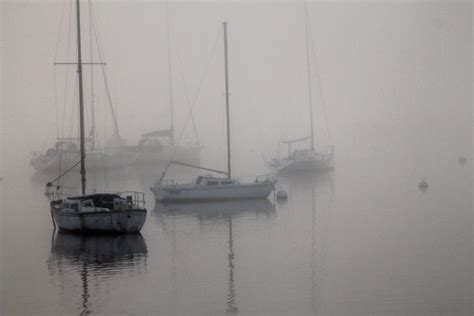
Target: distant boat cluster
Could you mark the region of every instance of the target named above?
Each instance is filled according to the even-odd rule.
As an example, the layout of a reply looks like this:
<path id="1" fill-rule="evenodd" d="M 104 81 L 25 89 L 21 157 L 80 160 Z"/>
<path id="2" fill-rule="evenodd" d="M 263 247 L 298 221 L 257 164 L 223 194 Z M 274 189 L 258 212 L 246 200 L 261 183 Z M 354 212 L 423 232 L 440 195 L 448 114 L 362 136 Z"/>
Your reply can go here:
<path id="1" fill-rule="evenodd" d="M 89 137 L 85 137 L 84 110 L 84 97 L 81 42 L 80 0 L 76 0 L 77 44 L 77 62 L 80 135 L 77 139 L 65 138 L 59 139 L 54 146 L 42 154 L 34 154 L 30 165 L 39 173 L 58 172 L 59 176 L 47 185 L 47 195 L 51 198 L 50 206 L 53 223 L 60 230 L 76 232 L 103 232 L 136 233 L 140 231 L 145 222 L 147 211 L 144 205 L 144 193 L 139 192 L 107 193 L 87 194 L 86 189 L 86 169 L 90 170 L 116 167 L 124 165 L 154 166 L 160 163 L 166 162 L 165 170 L 150 188 L 157 202 L 175 202 L 266 199 L 275 189 L 276 179 L 272 174 L 258 177 L 252 182 L 243 182 L 232 176 L 231 157 L 230 116 L 227 32 L 227 23 L 223 22 L 224 40 L 225 99 L 227 142 L 227 171 L 217 170 L 201 166 L 199 145 L 182 145 L 174 138 L 172 92 L 170 81 L 170 107 L 171 117 L 170 128 L 143 134 L 137 145 L 125 146 L 117 130 L 112 141 L 116 146 L 106 149 L 96 147 L 92 131 Z M 309 54 L 308 24 L 306 15 L 306 42 L 307 48 L 310 136 L 286 141 L 288 151 L 286 156 L 265 161 L 267 167 L 276 173 L 299 171 L 332 170 L 333 164 L 334 148 L 332 144 L 322 147 L 316 146 L 313 128 L 311 93 L 311 72 Z M 219 173 L 223 176 L 198 176 L 193 182 L 181 184 L 172 179 L 165 179 L 168 169 L 174 164 Z M 60 186 L 53 183 L 80 164 L 82 194 L 77 196 L 62 198 Z M 292 149 L 293 144 L 309 142 L 309 148 Z M 279 199 L 287 199 L 287 193 L 281 189 L 277 194 Z"/>

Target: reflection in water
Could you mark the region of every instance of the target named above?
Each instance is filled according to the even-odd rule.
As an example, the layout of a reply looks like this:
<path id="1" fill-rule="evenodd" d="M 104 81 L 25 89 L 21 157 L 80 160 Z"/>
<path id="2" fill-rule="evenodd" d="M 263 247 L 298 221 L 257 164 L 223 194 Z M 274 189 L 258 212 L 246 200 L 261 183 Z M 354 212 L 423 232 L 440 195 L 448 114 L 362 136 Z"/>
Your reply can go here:
<path id="1" fill-rule="evenodd" d="M 107 279 L 124 273 L 128 273 L 134 275 L 136 273 L 140 274 L 142 270 L 146 271 L 146 265 L 147 249 L 145 241 L 141 234 L 101 235 L 81 235 L 61 233 L 52 236 L 51 254 L 47 263 L 50 276 L 54 279 L 58 277 L 62 294 L 66 291 L 65 286 L 70 284 L 74 287 L 77 282 L 67 282 L 76 275 L 79 275 L 81 282 L 81 303 L 80 314 L 89 314 L 93 312 L 93 308 L 91 300 L 91 295 L 89 287 L 89 275 L 92 275 L 95 283 L 99 279 Z"/>
<path id="2" fill-rule="evenodd" d="M 241 201 L 206 202 L 194 203 L 179 203 L 167 204 L 157 203 L 155 206 L 155 211 L 162 224 L 168 216 L 172 218 L 173 251 L 175 254 L 176 248 L 174 229 L 175 218 L 180 217 L 195 218 L 199 223 L 210 222 L 215 224 L 228 222 L 228 252 L 227 256 L 228 266 L 226 313 L 231 314 L 238 313 L 239 310 L 237 306 L 236 293 L 236 282 L 234 276 L 234 272 L 236 268 L 235 262 L 234 243 L 233 220 L 243 216 L 255 216 L 260 219 L 261 218 L 268 219 L 275 215 L 275 206 L 267 200 L 245 200 Z"/>
<path id="3" fill-rule="evenodd" d="M 229 238 L 228 242 L 229 250 L 228 256 L 229 274 L 228 285 L 227 308 L 227 312 L 232 313 L 238 312 L 238 308 L 235 305 L 235 299 L 236 295 L 234 281 L 234 257 L 233 244 L 232 221 L 232 217 L 229 217 Z"/>
<path id="4" fill-rule="evenodd" d="M 332 215 L 332 206 L 334 194 L 333 173 L 315 173 L 303 174 L 299 174 L 287 175 L 278 180 L 289 188 L 291 203 L 306 205 L 310 207 L 311 225 L 311 241 L 310 264 L 311 296 L 311 310 L 314 315 L 325 314 L 320 312 L 322 306 L 322 301 L 317 300 L 323 295 L 323 279 L 325 272 L 325 258 L 327 243 L 327 233 Z M 306 200 L 310 197 L 310 201 Z"/>
<path id="5" fill-rule="evenodd" d="M 253 200 L 233 201 L 211 202 L 187 203 L 171 203 L 167 204 L 159 203 L 155 203 L 155 211 L 160 219 L 163 219 L 163 216 L 168 217 L 194 217 L 200 222 L 227 222 L 227 219 L 254 215 L 258 218 L 269 218 L 275 215 L 275 207 L 269 200 L 265 199 L 266 200 Z"/>

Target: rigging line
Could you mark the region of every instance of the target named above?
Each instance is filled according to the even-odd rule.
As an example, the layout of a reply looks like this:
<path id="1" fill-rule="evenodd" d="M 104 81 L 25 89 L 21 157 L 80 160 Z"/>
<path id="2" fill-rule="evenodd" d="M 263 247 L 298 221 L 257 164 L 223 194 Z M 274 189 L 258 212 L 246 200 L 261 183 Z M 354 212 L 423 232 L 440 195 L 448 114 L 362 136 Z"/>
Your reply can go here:
<path id="1" fill-rule="evenodd" d="M 55 106 L 56 130 L 56 138 L 59 138 L 59 115 L 57 89 L 57 73 L 55 67 L 53 66 L 54 85 L 54 102 Z"/>
<path id="2" fill-rule="evenodd" d="M 99 55 L 99 60 L 102 64 L 101 65 L 101 70 L 104 82 L 106 93 L 106 95 L 112 116 L 115 130 L 115 135 L 119 141 L 119 153 L 121 177 L 124 183 L 125 179 L 125 173 L 123 163 L 123 156 L 122 139 L 120 135 L 119 130 L 118 121 L 114 109 L 107 78 L 107 74 L 105 70 L 105 65 L 103 64 L 105 59 L 103 52 L 103 46 L 101 40 L 97 31 L 97 21 L 94 8 L 91 2 L 90 10 L 92 17 L 92 28 L 93 28 Z M 104 144 L 104 150 L 105 148 L 105 142 Z"/>
<path id="3" fill-rule="evenodd" d="M 92 137 L 92 148 L 96 147 L 95 146 L 95 137 L 94 133 L 95 129 L 94 100 L 94 67 L 90 67 L 90 75 L 91 97 L 91 102 L 90 104 L 91 108 L 90 113 L 91 111 L 91 129 L 90 133 Z M 92 27 L 93 29 L 92 20 L 92 4 L 91 0 L 88 1 L 89 7 L 89 35 L 90 57 L 90 61 L 93 65 L 94 62 L 93 45 L 93 38 L 92 34 L 93 32 Z"/>
<path id="4" fill-rule="evenodd" d="M 318 61 L 316 52 L 314 44 L 314 41 L 311 29 L 311 23 L 310 19 L 308 19 L 309 30 L 312 49 L 315 67 L 316 78 L 318 83 L 318 87 L 320 95 L 325 123 L 329 144 L 331 144 L 331 139 L 329 127 L 327 119 L 326 108 L 326 103 L 322 87 L 322 84 L 319 72 Z M 308 16 L 309 18 L 309 13 L 308 12 Z"/>
<path id="5" fill-rule="evenodd" d="M 64 15 L 66 1 L 64 1 L 62 7 L 61 12 L 61 16 L 58 29 L 57 39 L 56 44 L 54 61 L 56 62 L 60 39 L 61 34 L 62 26 Z"/>
<path id="6" fill-rule="evenodd" d="M 311 150 L 314 150 L 314 135 L 313 120 L 312 97 L 311 73 L 310 55 L 309 50 L 310 52 L 309 43 L 309 26 L 308 22 L 309 18 L 308 13 L 307 4 L 306 0 L 304 1 L 305 19 L 305 26 L 306 46 L 307 68 L 307 73 L 308 93 L 309 103 L 310 117 L 311 139 Z"/>
<path id="7" fill-rule="evenodd" d="M 71 167 L 65 171 L 53 180 L 48 183 L 51 183 L 52 184 L 63 177 L 65 175 L 71 171 L 73 169 L 80 164 L 81 161 L 80 160 L 77 162 Z"/>
<path id="8" fill-rule="evenodd" d="M 97 46 L 98 47 L 99 61 L 101 63 L 101 70 L 105 86 L 106 94 L 111 111 L 113 119 L 116 135 L 120 138 L 118 123 L 115 113 L 108 83 L 107 76 L 105 69 L 105 65 L 103 64 L 105 59 L 103 54 L 103 50 L 101 41 L 97 31 L 97 22 L 95 14 L 95 10 L 94 10 L 91 2 L 91 11 L 93 19 L 93 28 Z"/>
<path id="9" fill-rule="evenodd" d="M 211 52 L 210 58 L 209 58 L 207 63 L 205 67 L 205 70 L 202 75 L 198 85 L 198 89 L 197 90 L 194 98 L 192 104 L 193 108 L 196 103 L 200 93 L 200 91 L 203 85 L 204 81 L 205 78 L 209 69 L 210 64 L 214 56 L 217 47 L 219 36 L 220 38 L 220 31 L 221 33 L 220 29 L 217 33 Z"/>
<path id="10" fill-rule="evenodd" d="M 124 181 L 125 175 L 123 164 L 122 147 L 122 143 L 119 131 L 118 122 L 115 113 L 107 78 L 107 74 L 105 68 L 104 62 L 105 58 L 103 52 L 103 46 L 99 34 L 97 30 L 97 21 L 94 8 L 92 2 L 91 3 L 90 11 L 92 18 L 92 28 L 94 32 L 99 57 L 99 61 L 101 65 L 101 70 L 104 82 L 106 93 L 106 99 L 105 103 L 109 104 L 114 124 L 115 134 L 120 143 L 119 150 L 120 167 L 121 173 L 121 177 Z M 106 187 L 108 187 L 107 178 L 106 172 L 104 172 Z M 104 162 L 104 171 L 106 165 Z M 104 143 L 104 151 L 105 149 L 105 141 Z M 106 158 L 104 154 L 104 159 Z"/>
<path id="11" fill-rule="evenodd" d="M 61 133 L 64 134 L 65 132 L 66 110 L 67 102 L 68 102 L 67 95 L 68 97 L 69 79 L 69 75 L 70 71 L 69 67 L 67 67 L 64 74 L 65 78 L 64 96 L 63 103 L 63 115 L 62 120 Z M 68 40 L 67 47 L 67 52 L 66 59 L 69 59 L 70 55 L 71 45 L 72 20 L 72 16 L 73 8 L 72 10 L 73 2 L 74 1 L 70 1 L 69 16 Z"/>
<path id="12" fill-rule="evenodd" d="M 216 51 L 218 39 L 220 35 L 221 29 L 220 31 L 220 27 L 217 33 L 215 41 L 214 46 L 212 51 L 207 65 L 207 69 L 205 70 L 205 74 L 207 73 L 210 63 L 214 56 Z M 155 183 L 154 187 L 155 189 L 158 184 L 160 184 L 170 167 L 172 162 L 168 163 L 166 167 L 158 181 Z M 182 138 L 184 134 L 185 129 L 189 121 L 190 117 L 189 113 L 184 124 L 184 128 L 182 129 L 178 139 L 178 144 L 180 143 Z M 197 96 L 197 94 L 193 104 L 191 104 L 191 111 L 196 106 Z M 170 160 L 173 160 L 177 150 L 177 147 L 175 147 L 172 154 L 172 159 Z M 205 76 L 204 74 L 203 77 Z"/>
<path id="13" fill-rule="evenodd" d="M 182 64 L 179 52 L 176 46 L 175 47 L 176 57 L 178 61 L 180 72 L 184 85 L 185 92 L 191 118 L 194 132 L 196 136 L 196 139 L 199 146 L 199 140 L 197 134 L 194 118 L 193 111 L 192 113 L 192 108 L 190 99 L 187 84 L 185 78 Z"/>
<path id="14" fill-rule="evenodd" d="M 170 31 L 169 20 L 168 1 L 166 1 L 165 4 L 166 26 L 167 36 L 167 40 L 168 74 L 169 95 L 170 115 L 170 120 L 171 138 L 171 142 L 173 146 L 174 144 L 174 119 L 173 98 L 172 71 L 171 52 Z M 199 140 L 197 140 L 198 142 L 199 144 Z"/>
<path id="15" fill-rule="evenodd" d="M 64 150 L 62 144 L 59 146 L 59 150 L 58 169 L 58 173 L 60 173 L 62 169 L 63 160 L 69 161 L 71 153 L 70 150 L 66 150 L 66 154 L 64 155 Z M 77 86 L 79 85 L 74 85 L 73 95 L 72 108 L 70 120 L 70 122 L 73 122 L 73 120 L 77 103 L 74 101 L 77 93 Z M 74 124 L 72 123 L 70 124 L 69 125 L 69 132 L 65 134 L 68 137 L 72 138 L 72 131 Z M 76 79 L 76 84 L 79 79 L 77 77 Z M 65 156 L 65 159 L 62 157 Z"/>
<path id="16" fill-rule="evenodd" d="M 276 156 L 279 157 L 280 155 L 281 150 L 281 145 L 283 140 L 283 136 L 285 125 L 286 119 L 285 121 L 286 116 L 284 112 L 282 115 L 282 123 L 280 129 L 280 135 L 278 141 Z"/>
<path id="17" fill-rule="evenodd" d="M 193 114 L 193 110 L 199 96 L 200 91 L 202 87 L 210 65 L 215 53 L 220 33 L 220 29 L 216 35 L 214 43 L 211 50 L 211 54 L 205 66 L 205 68 L 198 85 L 198 88 L 192 102 L 190 100 L 186 82 L 183 68 L 180 56 L 179 51 L 175 44 L 174 47 L 180 68 L 180 73 L 183 81 L 188 104 L 195 134 L 198 145 L 199 145 L 199 140 L 197 132 Z M 187 120 L 183 130 L 186 128 L 188 120 Z M 170 30 L 171 33 L 171 27 Z"/>
<path id="18" fill-rule="evenodd" d="M 58 139 L 59 135 L 59 114 L 58 107 L 57 86 L 57 76 L 55 67 L 53 65 L 54 79 L 54 98 L 56 114 L 56 136 Z M 62 27 L 64 17 L 65 13 L 66 3 L 65 1 L 62 3 L 61 16 L 59 24 L 57 37 L 55 50 L 54 63 L 55 61 L 56 63 L 59 46 Z"/>
<path id="19" fill-rule="evenodd" d="M 197 93 L 192 103 L 189 104 L 191 108 L 190 110 L 190 114 L 188 114 L 184 127 L 179 138 L 178 139 L 178 145 L 181 141 L 182 136 L 183 138 L 185 128 L 187 125 L 189 121 L 190 117 L 192 117 L 192 111 L 195 107 L 199 92 L 203 83 L 205 77 L 208 71 L 210 63 L 212 60 L 215 54 L 216 49 L 220 31 L 218 31 L 214 45 L 212 49 L 210 57 L 206 65 L 206 67 L 202 77 L 201 78 L 197 92 Z M 184 78 L 183 76 L 183 80 L 184 82 Z M 188 101 L 189 103 L 189 98 Z"/>
<path id="20" fill-rule="evenodd" d="M 104 154 L 102 154 L 101 157 L 103 165 L 104 185 L 104 191 L 108 191 L 108 186 L 107 167 L 106 162 Z M 107 110 L 108 109 L 104 108 L 104 143 L 102 147 L 103 153 L 105 153 L 106 147 L 105 142 L 106 144 L 107 134 Z M 104 103 L 106 103 L 106 96 L 104 96 Z M 100 147 L 100 143 L 98 143 L 99 149 Z"/>
<path id="21" fill-rule="evenodd" d="M 179 51 L 175 45 L 175 50 L 177 54 L 177 58 L 179 62 L 181 69 L 180 67 L 182 77 L 185 87 L 188 103 L 190 107 L 190 113 L 192 120 L 195 132 L 196 137 L 198 136 L 196 130 L 195 124 L 194 123 L 193 110 L 200 94 L 200 91 L 203 85 L 205 77 L 206 77 L 209 69 L 210 64 L 215 54 L 217 46 L 221 31 L 219 29 L 218 31 L 212 47 L 210 56 L 205 66 L 204 71 L 200 79 L 196 93 L 192 102 L 192 104 L 189 99 L 189 95 L 187 91 L 187 87 L 184 76 L 181 60 L 179 56 Z M 188 120 L 187 119 L 185 126 L 186 128 Z M 197 138 L 198 143 L 199 145 L 199 141 Z M 179 141 L 182 139 L 180 137 Z"/>

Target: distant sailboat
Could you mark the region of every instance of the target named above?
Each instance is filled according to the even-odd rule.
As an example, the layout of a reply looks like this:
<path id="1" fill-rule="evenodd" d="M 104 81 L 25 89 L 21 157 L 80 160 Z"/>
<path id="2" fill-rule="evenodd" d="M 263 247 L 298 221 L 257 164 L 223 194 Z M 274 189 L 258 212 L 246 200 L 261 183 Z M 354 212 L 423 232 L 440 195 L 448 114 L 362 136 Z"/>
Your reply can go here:
<path id="1" fill-rule="evenodd" d="M 166 170 L 162 176 L 151 189 L 154 194 L 157 201 L 177 201 L 222 200 L 245 199 L 266 199 L 274 188 L 275 181 L 268 177 L 259 178 L 257 177 L 253 183 L 242 183 L 237 179 L 231 177 L 231 160 L 230 139 L 229 94 L 228 66 L 227 45 L 227 23 L 223 22 L 224 34 L 225 71 L 226 105 L 227 151 L 227 171 L 221 171 L 172 161 L 170 164 L 177 164 L 210 171 L 226 175 L 228 177 L 198 176 L 195 182 L 187 184 L 165 183 L 163 180 L 166 174 Z"/>
<path id="2" fill-rule="evenodd" d="M 305 3 L 306 45 L 307 75 L 308 88 L 309 108 L 310 130 L 310 136 L 284 141 L 288 148 L 287 156 L 283 158 L 274 158 L 269 161 L 266 161 L 266 165 L 271 169 L 278 172 L 304 171 L 319 170 L 332 170 L 333 166 L 334 146 L 330 144 L 326 146 L 315 146 L 315 142 L 313 118 L 313 106 L 312 102 L 310 54 L 308 14 L 306 2 Z M 292 145 L 299 143 L 306 142 L 309 140 L 310 143 L 309 148 L 301 149 L 292 149 Z"/>
<path id="3" fill-rule="evenodd" d="M 90 67 L 90 92 L 91 124 L 88 136 L 84 138 L 85 144 L 85 150 L 87 154 L 86 165 L 87 171 L 93 171 L 117 168 L 122 168 L 127 159 L 122 149 L 124 141 L 120 136 L 118 132 L 117 122 L 113 107 L 110 107 L 115 129 L 113 136 L 109 138 L 103 146 L 99 146 L 96 140 L 96 131 L 97 133 L 94 105 L 94 67 Z M 80 143 L 80 137 L 69 137 L 72 135 L 59 135 L 58 131 L 58 136 L 54 145 L 40 153 L 35 152 L 30 160 L 30 164 L 36 172 L 47 174 L 64 171 L 74 167 L 75 163 L 80 160 L 81 156 Z M 106 65 L 102 62 L 94 63 L 94 37 L 95 29 L 93 21 L 92 4 L 89 5 L 90 58 L 88 65 Z M 54 65 L 67 66 L 71 63 L 55 62 Z M 110 94 L 107 92 L 108 101 L 111 103 Z M 104 75 L 106 90 L 108 90 L 106 79 Z M 97 43 L 98 54 L 102 55 Z"/>
<path id="4" fill-rule="evenodd" d="M 168 5 L 166 1 L 166 17 L 167 39 L 168 70 L 169 98 L 169 128 L 165 129 L 157 130 L 142 134 L 137 146 L 133 147 L 126 147 L 136 153 L 135 158 L 131 164 L 138 166 L 155 166 L 163 162 L 168 163 L 174 159 L 184 163 L 195 164 L 199 164 L 202 146 L 197 143 L 181 143 L 180 139 L 176 139 L 174 124 L 174 107 L 171 52 L 170 31 L 168 12 Z"/>
<path id="5" fill-rule="evenodd" d="M 140 231 L 146 219 L 147 210 L 144 207 L 144 193 L 136 192 L 127 192 L 115 194 L 103 193 L 86 194 L 86 171 L 85 164 L 86 158 L 85 141 L 84 108 L 83 78 L 81 50 L 80 5 L 80 1 L 76 0 L 77 38 L 77 49 L 78 55 L 77 68 L 79 88 L 79 108 L 80 130 L 80 162 L 80 167 L 82 194 L 78 196 L 62 199 L 53 191 L 54 187 L 51 182 L 47 184 L 47 194 L 54 199 L 50 203 L 51 215 L 53 220 L 53 224 L 59 228 L 59 230 L 77 232 L 104 232 L 135 233 Z"/>

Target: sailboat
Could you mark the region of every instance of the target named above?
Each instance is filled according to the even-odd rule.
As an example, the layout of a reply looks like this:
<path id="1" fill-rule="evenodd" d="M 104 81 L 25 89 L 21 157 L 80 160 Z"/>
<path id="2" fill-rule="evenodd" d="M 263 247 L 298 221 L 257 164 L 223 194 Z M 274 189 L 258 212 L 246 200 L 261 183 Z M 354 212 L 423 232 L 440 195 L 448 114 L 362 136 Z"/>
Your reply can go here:
<path id="1" fill-rule="evenodd" d="M 104 146 L 99 146 L 96 136 L 97 131 L 94 107 L 94 76 L 93 67 L 90 68 L 90 89 L 91 125 L 88 135 L 84 138 L 85 144 L 85 149 L 87 154 L 86 167 L 88 171 L 95 171 L 116 168 L 122 168 L 124 164 L 127 160 L 131 160 L 132 156 L 126 157 L 127 153 L 122 150 L 124 143 L 119 134 L 113 107 L 111 105 L 111 109 L 115 130 L 114 135 L 107 140 Z M 68 137 L 71 135 L 59 135 L 58 131 L 58 136 L 54 145 L 42 152 L 34 152 L 29 164 L 38 173 L 50 174 L 55 172 L 59 172 L 73 168 L 81 156 L 79 137 Z M 93 60 L 94 55 L 93 50 L 94 45 L 93 40 L 93 30 L 95 30 L 92 20 L 92 5 L 89 6 L 90 56 L 91 62 L 87 65 L 104 65 L 104 63 L 94 63 Z M 55 62 L 54 65 L 70 65 L 70 63 Z M 110 95 L 107 95 L 111 104 Z"/>
<path id="2" fill-rule="evenodd" d="M 169 115 L 169 128 L 143 133 L 137 145 L 133 148 L 132 146 L 127 148 L 135 152 L 136 154 L 132 164 L 138 166 L 155 166 L 161 163 L 167 163 L 174 159 L 184 163 L 195 164 L 200 164 L 200 156 L 202 147 L 198 143 L 181 143 L 181 139 L 175 135 L 174 120 L 174 115 L 175 109 L 173 95 L 172 65 L 171 54 L 170 29 L 168 14 L 168 4 L 166 1 L 167 55 L 168 59 Z"/>
<path id="3" fill-rule="evenodd" d="M 287 156 L 282 158 L 274 158 L 269 161 L 266 161 L 266 165 L 271 169 L 277 172 L 306 171 L 319 170 L 332 170 L 333 166 L 334 146 L 330 144 L 325 146 L 315 146 L 315 140 L 313 118 L 313 109 L 312 94 L 310 53 L 309 40 L 309 33 L 308 14 L 306 2 L 305 3 L 305 14 L 306 36 L 306 51 L 307 71 L 308 93 L 309 108 L 310 128 L 310 136 L 302 137 L 282 142 L 287 145 Z M 293 149 L 292 146 L 299 143 L 309 142 L 309 148 L 297 149 Z M 328 139 L 329 137 L 329 129 L 328 131 Z"/>
<path id="4" fill-rule="evenodd" d="M 168 166 L 176 164 L 213 172 L 225 175 L 227 177 L 199 176 L 193 183 L 181 184 L 173 182 L 167 182 L 163 181 L 166 174 L 167 168 L 154 186 L 150 188 L 154 195 L 156 200 L 160 202 L 174 201 L 178 202 L 199 201 L 227 200 L 240 199 L 266 199 L 274 189 L 275 184 L 275 180 L 268 176 L 257 177 L 253 183 L 242 183 L 237 179 L 231 177 L 231 161 L 230 138 L 229 93 L 228 66 L 227 41 L 227 22 L 223 22 L 224 38 L 225 82 L 226 110 L 227 148 L 227 171 L 221 171 L 213 169 L 196 166 L 175 161 L 171 161 Z"/>
<path id="5" fill-rule="evenodd" d="M 62 231 L 81 232 L 102 232 L 135 233 L 140 231 L 145 222 L 147 211 L 144 206 L 144 193 L 131 191 L 114 194 L 106 193 L 102 193 L 86 194 L 86 171 L 85 164 L 86 158 L 85 141 L 84 106 L 83 80 L 81 43 L 80 10 L 80 0 L 76 0 L 77 38 L 77 67 L 79 91 L 80 150 L 80 169 L 82 194 L 78 196 L 69 197 L 62 199 L 60 193 L 53 191 L 56 187 L 52 184 L 62 176 L 47 184 L 47 195 L 52 198 L 50 205 L 51 214 L 54 226 Z"/>

